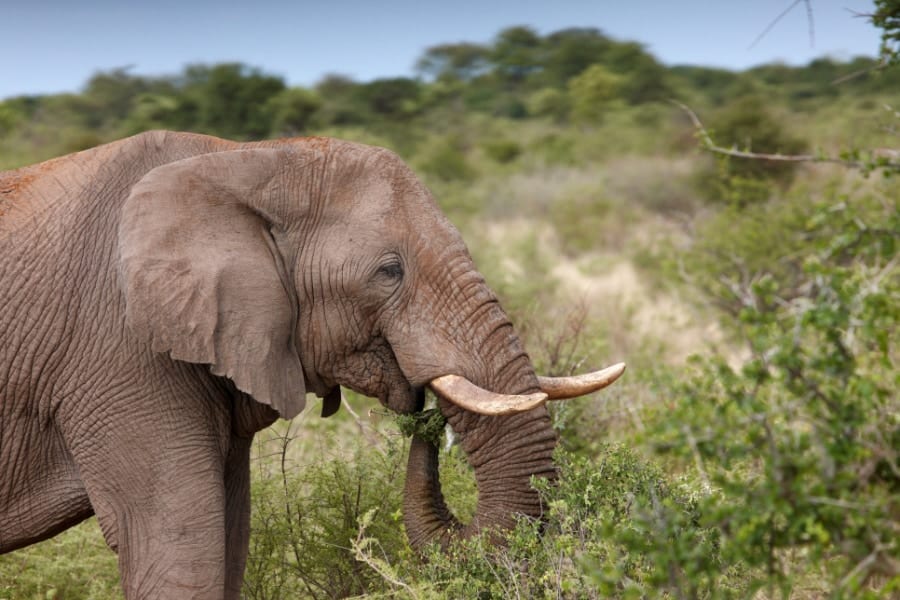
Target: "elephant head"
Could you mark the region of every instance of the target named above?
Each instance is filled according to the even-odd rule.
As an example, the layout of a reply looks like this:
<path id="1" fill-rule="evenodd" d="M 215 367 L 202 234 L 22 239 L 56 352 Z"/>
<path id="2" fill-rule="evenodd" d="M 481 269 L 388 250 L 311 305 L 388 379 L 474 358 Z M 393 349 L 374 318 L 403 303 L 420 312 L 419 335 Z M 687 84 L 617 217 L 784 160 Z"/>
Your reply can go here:
<path id="1" fill-rule="evenodd" d="M 549 397 L 569 397 L 604 387 L 622 373 L 621 365 L 580 380 L 540 379 L 504 311 L 476 268 L 459 234 L 438 208 L 427 189 L 395 154 L 385 150 L 334 140 L 311 138 L 272 144 L 251 144 L 183 159 L 153 169 L 133 187 L 123 209 L 119 236 L 120 268 L 129 331 L 151 341 L 154 350 L 188 362 L 208 364 L 214 374 L 229 377 L 239 389 L 289 419 L 304 408 L 306 390 L 325 398 L 325 414 L 335 410 L 340 386 L 377 398 L 390 409 L 404 414 L 422 409 L 423 391 L 428 385 L 438 394 L 440 409 L 454 430 L 474 469 L 480 495 L 475 521 L 464 529 L 445 508 L 436 475 L 437 451 L 429 442 L 415 438 L 410 453 L 405 502 L 406 528 L 414 546 L 495 525 L 508 527 L 516 514 L 540 515 L 540 499 L 529 483 L 532 476 L 554 477 L 551 454 L 557 441 L 544 402 Z"/>

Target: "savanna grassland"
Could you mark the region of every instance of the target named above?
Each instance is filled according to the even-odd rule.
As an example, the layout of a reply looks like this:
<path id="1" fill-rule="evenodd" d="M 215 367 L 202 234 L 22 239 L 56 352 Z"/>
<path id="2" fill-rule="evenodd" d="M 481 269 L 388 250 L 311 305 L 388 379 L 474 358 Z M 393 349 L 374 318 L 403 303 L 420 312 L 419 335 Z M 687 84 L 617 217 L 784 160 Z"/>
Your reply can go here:
<path id="1" fill-rule="evenodd" d="M 317 400 L 303 415 L 258 434 L 253 465 L 253 530 L 245 586 L 246 598 L 890 598 L 900 593 L 900 414 L 897 335 L 900 313 L 900 191 L 897 184 L 900 68 L 863 57 L 844 62 L 823 58 L 798 68 L 775 63 L 740 72 L 692 66 L 663 66 L 638 43 L 614 40 L 594 29 L 567 29 L 543 36 L 524 26 L 502 30 L 490 44 L 443 44 L 428 49 L 417 63 L 417 77 L 358 82 L 333 74 L 309 89 L 289 87 L 278 77 L 243 64 L 193 65 L 170 77 L 149 78 L 121 70 L 95 74 L 79 93 L 0 101 L 0 168 L 12 168 L 154 128 L 186 130 L 240 139 L 322 134 L 390 147 L 414 167 L 463 234 L 479 266 L 511 315 L 540 371 L 563 375 L 626 360 L 630 368 L 622 380 L 594 397 L 552 407 L 560 437 L 558 485 L 541 485 L 548 510 L 545 523 L 522 521 L 503 550 L 476 539 L 422 561 L 406 544 L 400 514 L 406 442 L 395 420 L 373 400 L 351 395 L 335 417 L 319 419 Z M 0 557 L 0 598 L 119 598 L 115 560 L 93 519 L 47 542 Z M 462 519 L 473 513 L 476 491 L 463 455 L 448 443 L 441 459 L 447 501 Z M 709 152 L 687 112 L 673 100 L 693 110 L 719 148 L 766 154 L 809 154 L 811 161 L 753 160 Z"/>

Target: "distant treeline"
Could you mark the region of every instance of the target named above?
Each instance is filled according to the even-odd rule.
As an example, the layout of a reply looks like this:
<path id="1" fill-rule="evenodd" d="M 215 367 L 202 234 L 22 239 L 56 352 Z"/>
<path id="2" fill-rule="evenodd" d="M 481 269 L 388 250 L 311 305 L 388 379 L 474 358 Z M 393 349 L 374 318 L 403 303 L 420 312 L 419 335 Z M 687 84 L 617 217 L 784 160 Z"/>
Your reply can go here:
<path id="1" fill-rule="evenodd" d="M 491 44 L 457 43 L 429 47 L 415 64 L 416 76 L 359 82 L 340 75 L 328 75 L 311 88 L 289 87 L 283 78 L 241 63 L 187 66 L 180 74 L 161 77 L 138 76 L 125 68 L 95 74 L 78 94 L 16 97 L 0 102 L 0 153 L 9 157 L 11 149 L 52 148 L 55 153 L 79 150 L 113 138 L 153 128 L 188 130 L 241 139 L 311 133 L 332 127 L 360 125 L 388 127 L 432 116 L 448 119 L 463 113 L 479 113 L 511 119 L 542 118 L 561 122 L 596 121 L 612 104 L 634 105 L 676 99 L 707 107 L 718 107 L 747 94 L 760 93 L 796 108 L 844 94 L 860 95 L 900 89 L 900 69 L 879 70 L 875 58 L 860 57 L 844 63 L 823 57 L 799 68 L 774 63 L 739 72 L 700 66 L 664 66 L 639 43 L 614 40 L 595 28 L 568 28 L 543 36 L 526 26 L 502 29 Z"/>

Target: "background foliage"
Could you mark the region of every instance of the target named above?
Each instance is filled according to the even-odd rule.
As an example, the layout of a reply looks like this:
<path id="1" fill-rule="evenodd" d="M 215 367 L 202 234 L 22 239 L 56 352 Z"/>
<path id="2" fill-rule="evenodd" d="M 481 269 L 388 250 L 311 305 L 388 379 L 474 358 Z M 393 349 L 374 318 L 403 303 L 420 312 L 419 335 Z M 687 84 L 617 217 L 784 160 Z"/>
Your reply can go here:
<path id="1" fill-rule="evenodd" d="M 899 70 L 886 66 L 896 55 L 897 2 L 878 0 L 873 21 L 885 33 L 884 59 L 816 60 L 801 68 L 772 63 L 741 72 L 693 66 L 664 67 L 638 43 L 612 39 L 595 29 L 573 28 L 542 35 L 525 26 L 503 29 L 490 44 L 446 43 L 427 49 L 417 62 L 416 77 L 359 82 L 331 74 L 310 89 L 288 87 L 281 78 L 244 64 L 194 65 L 173 76 L 149 78 L 122 69 L 95 74 L 78 94 L 11 98 L 0 102 L 0 168 L 12 168 L 152 128 L 189 130 L 240 139 L 288 135 L 332 135 L 393 148 L 421 174 L 469 244 L 477 262 L 517 324 L 539 369 L 552 375 L 582 371 L 624 358 L 630 364 L 625 379 L 597 397 L 553 407 L 560 438 L 558 486 L 540 488 L 548 507 L 545 522 L 522 521 L 503 550 L 476 539 L 422 561 L 406 544 L 399 513 L 406 444 L 392 419 L 364 399 L 352 395 L 339 415 L 322 421 L 312 412 L 259 434 L 253 462 L 253 535 L 244 591 L 246 598 L 437 597 L 482 598 L 888 598 L 900 594 L 900 466 L 900 418 L 898 356 L 900 197 L 889 163 L 896 161 Z M 114 556 L 106 550 L 94 520 L 49 541 L 0 557 L 0 598 L 119 598 Z M 808 153 L 864 160 L 866 169 L 719 158 L 698 152 L 691 122 L 668 99 L 677 99 L 697 111 L 721 146 L 767 153 Z M 442 453 L 442 479 L 451 507 L 463 518 L 472 514 L 476 490 L 464 456 L 452 445 Z"/>

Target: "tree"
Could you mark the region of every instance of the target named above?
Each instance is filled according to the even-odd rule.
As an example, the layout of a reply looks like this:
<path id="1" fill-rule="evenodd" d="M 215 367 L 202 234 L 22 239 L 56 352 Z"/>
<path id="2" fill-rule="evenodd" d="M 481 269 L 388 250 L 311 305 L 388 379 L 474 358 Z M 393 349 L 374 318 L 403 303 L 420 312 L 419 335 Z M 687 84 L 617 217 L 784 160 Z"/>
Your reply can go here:
<path id="1" fill-rule="evenodd" d="M 339 74 L 331 73 L 322 78 L 315 86 L 315 91 L 325 102 L 318 115 L 324 124 L 343 125 L 358 124 L 366 122 L 367 116 L 367 110 L 358 92 L 362 84 L 356 82 L 351 78 Z"/>
<path id="2" fill-rule="evenodd" d="M 0 102 L 0 135 L 6 135 L 20 124 L 28 115 L 27 103 L 28 99 L 23 96 L 18 98 L 13 98 Z"/>
<path id="3" fill-rule="evenodd" d="M 642 44 L 634 42 L 622 42 L 613 44 L 606 55 L 606 65 L 614 73 L 619 75 L 623 78 L 620 85 L 619 93 L 629 104 L 637 104 L 654 101 L 668 100 L 672 95 L 672 90 L 668 83 L 668 74 L 665 68 L 650 54 L 646 50 Z"/>
<path id="4" fill-rule="evenodd" d="M 882 30 L 882 41 L 881 50 L 882 58 L 892 62 L 896 62 L 898 57 L 898 45 L 900 45 L 900 0 L 875 0 L 875 5 L 876 9 L 871 18 L 874 25 Z"/>
<path id="5" fill-rule="evenodd" d="M 122 67 L 106 72 L 100 72 L 93 75 L 86 85 L 83 94 L 87 102 L 92 108 L 88 121 L 91 126 L 99 127 L 125 119 L 131 110 L 134 102 L 137 97 L 151 88 L 151 82 L 144 78 L 128 75 L 129 67 Z"/>
<path id="6" fill-rule="evenodd" d="M 543 61 L 544 72 L 542 79 L 548 84 L 558 86 L 564 86 L 569 79 L 580 74 L 591 65 L 604 62 L 607 53 L 614 44 L 612 40 L 601 33 L 597 28 L 569 28 L 554 32 L 545 38 L 543 45 L 545 57 Z"/>
<path id="7" fill-rule="evenodd" d="M 464 81 L 468 81 L 486 72 L 489 67 L 488 50 L 484 45 L 463 42 L 465 43 L 445 44 L 430 47 L 416 63 L 415 68 L 419 73 L 436 80 L 449 78 Z"/>
<path id="8" fill-rule="evenodd" d="M 310 128 L 315 115 L 323 105 L 323 99 L 313 91 L 302 88 L 288 88 L 268 100 L 267 110 L 272 113 L 273 123 L 272 134 L 277 135 L 285 135 L 289 136 L 301 134 Z"/>
<path id="9" fill-rule="evenodd" d="M 266 110 L 267 102 L 287 87 L 281 78 L 265 74 L 258 69 L 239 63 L 227 63 L 213 66 L 198 65 L 187 67 L 185 74 L 185 93 L 188 103 L 196 106 L 197 129 L 222 136 L 244 138 L 265 137 L 272 128 L 272 115 Z"/>
<path id="10" fill-rule="evenodd" d="M 519 84 L 529 75 L 541 69 L 541 54 L 542 42 L 540 36 L 532 29 L 526 26 L 517 26 L 508 28 L 500 32 L 496 39 L 490 57 L 495 66 L 495 72 L 505 81 L 515 84 Z"/>
<path id="11" fill-rule="evenodd" d="M 359 86 L 356 93 L 363 103 L 372 113 L 385 118 L 396 118 L 414 113 L 417 109 L 420 96 L 420 86 L 415 80 L 408 78 L 384 78 L 375 80 L 367 84 Z"/>

